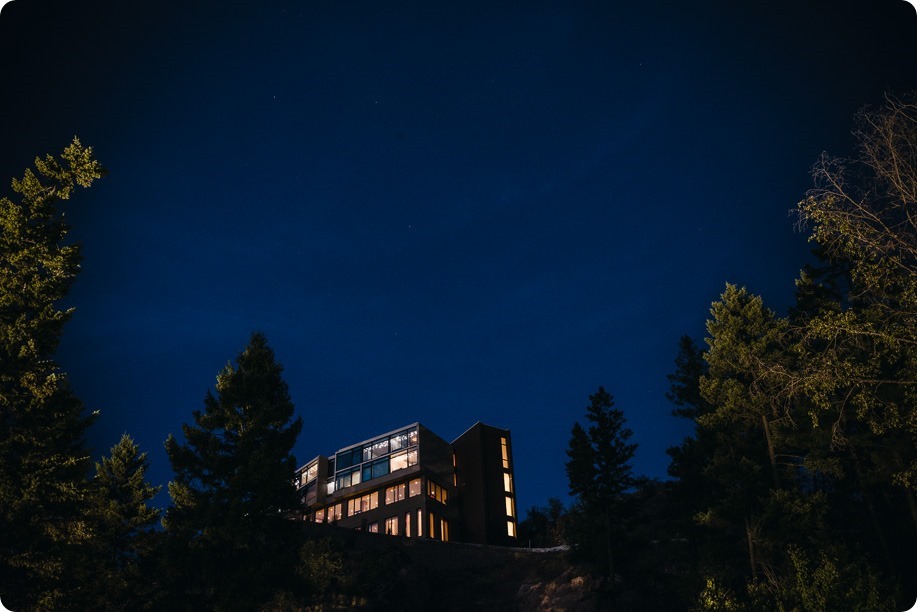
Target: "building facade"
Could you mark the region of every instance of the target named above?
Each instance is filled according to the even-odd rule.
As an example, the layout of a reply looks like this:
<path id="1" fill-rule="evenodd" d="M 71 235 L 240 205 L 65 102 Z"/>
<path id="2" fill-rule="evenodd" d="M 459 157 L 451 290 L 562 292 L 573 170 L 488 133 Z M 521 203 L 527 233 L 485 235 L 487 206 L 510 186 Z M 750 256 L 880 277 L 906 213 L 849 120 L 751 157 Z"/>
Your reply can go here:
<path id="1" fill-rule="evenodd" d="M 450 444 L 418 422 L 341 449 L 331 456 L 319 456 L 298 469 L 294 481 L 306 508 L 303 520 L 395 536 L 511 546 L 516 545 L 517 520 L 515 502 L 515 486 L 510 432 L 478 422 Z"/>

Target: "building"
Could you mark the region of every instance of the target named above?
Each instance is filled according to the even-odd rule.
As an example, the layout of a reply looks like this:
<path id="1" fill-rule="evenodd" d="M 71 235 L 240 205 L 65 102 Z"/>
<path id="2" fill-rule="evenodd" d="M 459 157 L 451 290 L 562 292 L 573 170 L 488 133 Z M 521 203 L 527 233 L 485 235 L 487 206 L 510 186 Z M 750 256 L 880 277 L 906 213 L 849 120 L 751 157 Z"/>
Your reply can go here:
<path id="1" fill-rule="evenodd" d="M 378 533 L 407 537 L 511 546 L 516 545 L 517 518 L 515 503 L 515 486 L 510 432 L 477 422 L 450 444 L 418 422 L 341 449 L 329 457 L 318 456 L 298 470 L 294 482 L 307 508 L 303 520 Z"/>

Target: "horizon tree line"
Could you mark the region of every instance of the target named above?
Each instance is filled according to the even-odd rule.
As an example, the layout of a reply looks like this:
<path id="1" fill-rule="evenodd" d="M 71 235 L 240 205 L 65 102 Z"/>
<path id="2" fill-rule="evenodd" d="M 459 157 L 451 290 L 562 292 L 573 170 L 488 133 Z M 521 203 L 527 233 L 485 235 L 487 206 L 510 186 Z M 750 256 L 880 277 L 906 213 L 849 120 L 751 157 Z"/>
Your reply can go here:
<path id="1" fill-rule="evenodd" d="M 814 167 L 815 186 L 798 205 L 799 228 L 809 229 L 819 263 L 801 269 L 794 306 L 782 317 L 746 289 L 729 284 L 711 308 L 704 348 L 687 336 L 681 338 L 669 389 L 674 415 L 694 422 L 694 434 L 670 450 L 670 482 L 634 477 L 630 464 L 635 448 L 623 413 L 603 386 L 590 396 L 585 425 L 574 423 L 565 462 L 573 506 L 552 499 L 547 508 L 532 508 L 519 536 L 570 545 L 570 562 L 594 566 L 606 578 L 597 597 L 610 609 L 888 609 L 911 603 L 917 593 L 909 579 L 917 570 L 912 551 L 917 543 L 917 94 L 862 110 L 856 119 L 857 155 L 845 161 L 823 156 Z M 59 207 L 81 187 L 87 188 L 106 174 L 90 149 L 74 139 L 59 157 L 45 156 L 11 184 L 18 201 L 0 197 L 0 538 L 0 595 L 12 609 L 129 608 L 295 609 L 297 602 L 324 601 L 330 584 L 315 567 L 345 563 L 341 552 L 307 539 L 287 517 L 301 508 L 292 481 L 295 466 L 292 449 L 301 428 L 278 363 L 263 334 L 253 333 L 245 349 L 217 375 L 215 389 L 183 428 L 183 444 L 170 435 L 165 444 L 175 477 L 168 487 L 172 503 L 163 515 L 149 504 L 160 488 L 145 481 L 148 459 L 126 433 L 94 467 L 83 437 L 97 415 L 85 411 L 53 357 L 72 310 L 60 306 L 79 270 L 80 245 L 66 243 L 69 228 Z"/>

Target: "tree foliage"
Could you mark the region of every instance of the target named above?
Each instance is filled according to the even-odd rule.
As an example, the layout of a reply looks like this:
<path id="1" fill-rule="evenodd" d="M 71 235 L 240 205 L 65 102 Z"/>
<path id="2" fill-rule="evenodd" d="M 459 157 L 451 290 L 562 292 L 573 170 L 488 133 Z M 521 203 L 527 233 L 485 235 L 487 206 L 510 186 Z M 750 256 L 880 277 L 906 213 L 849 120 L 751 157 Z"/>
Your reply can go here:
<path id="1" fill-rule="evenodd" d="M 237 357 L 237 365 L 228 364 L 217 377 L 216 396 L 208 391 L 202 411 L 194 411 L 194 425 L 183 425 L 184 445 L 170 435 L 165 447 L 177 477 L 168 485 L 173 504 L 163 521 L 170 535 L 181 584 L 177 588 L 198 606 L 235 608 L 256 607 L 270 600 L 271 594 L 291 579 L 296 553 L 297 527 L 289 518 L 300 506 L 292 483 L 296 463 L 291 451 L 302 426 L 301 418 L 293 419 L 294 408 L 281 369 L 263 334 L 255 332 L 245 350 Z"/>
<path id="2" fill-rule="evenodd" d="M 566 465 L 570 493 L 576 497 L 579 505 L 570 521 L 567 532 L 574 546 L 585 553 L 595 541 L 587 532 L 594 528 L 604 534 L 604 553 L 608 574 L 613 579 L 615 572 L 614 542 L 620 533 L 625 494 L 634 484 L 631 461 L 638 445 L 628 443 L 633 431 L 626 427 L 623 412 L 615 408 L 613 398 L 602 386 L 595 393 L 589 396 L 590 402 L 586 409 L 586 417 L 589 423 L 588 430 L 577 421 L 573 426 L 567 454 L 568 458 Z"/>
<path id="3" fill-rule="evenodd" d="M 0 586 L 8 603 L 16 609 L 35 606 L 59 607 L 76 587 L 71 569 L 79 563 L 79 552 L 90 536 L 84 514 L 90 495 L 87 477 L 89 453 L 84 444 L 84 432 L 93 419 L 70 389 L 65 375 L 53 360 L 63 327 L 74 311 L 60 305 L 79 271 L 80 246 L 67 242 L 69 227 L 59 206 L 79 187 L 88 187 L 104 173 L 91 151 L 75 138 L 59 157 L 35 158 L 35 171 L 26 170 L 22 179 L 11 181 L 16 201 L 0 197 L 0 406 Z"/>
<path id="4" fill-rule="evenodd" d="M 93 501 L 89 514 L 93 532 L 91 547 L 93 551 L 92 573 L 86 575 L 81 598 L 92 608 L 112 610 L 143 609 L 155 606 L 161 597 L 161 580 L 156 563 L 160 538 L 154 527 L 160 521 L 160 511 L 148 504 L 162 487 L 152 485 L 144 479 L 150 463 L 128 434 L 124 434 L 118 443 L 112 448 L 110 457 L 104 457 L 95 466 L 96 474 L 93 480 Z"/>
<path id="5" fill-rule="evenodd" d="M 688 343 L 682 342 L 669 397 L 677 407 L 674 412 L 696 421 L 695 435 L 669 453 L 673 458 L 671 473 L 683 479 L 676 491 L 693 501 L 674 510 L 690 507 L 699 530 L 684 526 L 692 541 L 700 540 L 696 577 L 706 581 L 698 607 L 707 609 L 749 606 L 767 609 L 878 609 L 895 598 L 895 579 L 905 584 L 915 568 L 911 552 L 917 543 L 917 503 L 914 498 L 917 469 L 917 152 L 917 108 L 914 95 L 903 98 L 888 96 L 882 108 L 862 110 L 857 119 L 858 156 L 845 161 L 822 156 L 814 171 L 816 186 L 798 206 L 802 224 L 811 228 L 821 266 L 805 266 L 797 282 L 796 303 L 783 318 L 765 307 L 762 299 L 730 284 L 711 310 L 703 368 Z M 916 596 L 909 586 L 897 605 Z M 748 562 L 737 563 L 743 547 Z"/>

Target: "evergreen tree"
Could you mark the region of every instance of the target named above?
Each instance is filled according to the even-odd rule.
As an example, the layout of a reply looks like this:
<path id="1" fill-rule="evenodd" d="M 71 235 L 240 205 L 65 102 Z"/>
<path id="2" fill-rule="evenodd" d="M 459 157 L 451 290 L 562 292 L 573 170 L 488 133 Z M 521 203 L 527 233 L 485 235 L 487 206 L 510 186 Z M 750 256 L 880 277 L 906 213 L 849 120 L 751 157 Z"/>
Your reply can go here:
<path id="1" fill-rule="evenodd" d="M 124 434 L 118 443 L 111 450 L 111 456 L 95 464 L 96 474 L 93 482 L 95 498 L 90 517 L 93 533 L 92 546 L 94 553 L 91 574 L 86 576 L 82 598 L 93 609 L 121 610 L 153 608 L 158 601 L 160 584 L 155 556 L 159 536 L 154 527 L 160 519 L 160 511 L 147 505 L 162 487 L 149 485 L 145 478 L 148 462 L 146 456 L 128 435 Z"/>
<path id="2" fill-rule="evenodd" d="M 297 547 L 298 526 L 288 518 L 299 506 L 293 482 L 295 459 L 290 453 L 303 424 L 301 418 L 293 419 L 294 408 L 279 365 L 263 334 L 254 333 L 246 349 L 217 376 L 216 397 L 208 391 L 202 411 L 194 411 L 195 425 L 183 425 L 184 445 L 170 435 L 165 446 L 177 477 L 168 485 L 173 504 L 163 520 L 171 539 L 173 568 L 179 572 L 178 598 L 195 607 L 230 609 L 253 609 L 269 601 L 274 593 L 291 581 Z"/>
<path id="3" fill-rule="evenodd" d="M 609 576 L 615 577 L 614 552 L 614 540 L 622 519 L 621 511 L 624 495 L 633 485 L 631 461 L 638 445 L 627 443 L 633 432 L 626 427 L 623 412 L 615 408 L 613 398 L 602 386 L 597 392 L 591 396 L 586 416 L 590 424 L 587 430 L 578 421 L 573 426 L 567 455 L 569 459 L 566 465 L 570 493 L 576 496 L 582 510 L 588 519 L 600 519 L 604 534 L 605 552 Z"/>
<path id="4" fill-rule="evenodd" d="M 69 227 L 59 209 L 61 202 L 70 198 L 77 186 L 88 187 L 104 173 L 91 151 L 75 138 L 59 158 L 48 156 L 34 160 L 36 171 L 26 170 L 22 179 L 11 182 L 18 201 L 0 197 L 0 407 L 0 588 L 6 604 L 16 610 L 37 607 L 56 608 L 66 605 L 66 595 L 79 586 L 69 570 L 90 535 L 83 516 L 90 496 L 88 484 L 89 452 L 85 447 L 84 434 L 93 417 L 83 413 L 83 405 L 73 394 L 62 371 L 53 360 L 64 325 L 74 311 L 60 306 L 79 270 L 80 246 L 66 243 Z"/>

